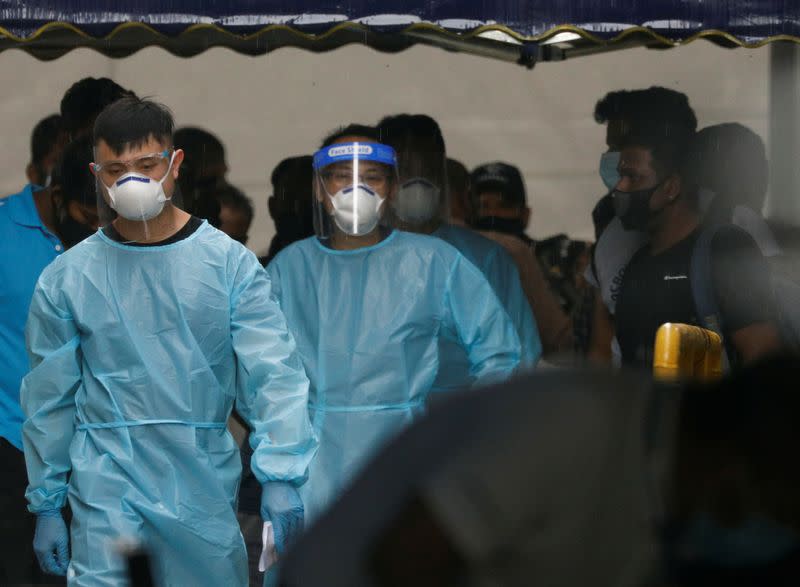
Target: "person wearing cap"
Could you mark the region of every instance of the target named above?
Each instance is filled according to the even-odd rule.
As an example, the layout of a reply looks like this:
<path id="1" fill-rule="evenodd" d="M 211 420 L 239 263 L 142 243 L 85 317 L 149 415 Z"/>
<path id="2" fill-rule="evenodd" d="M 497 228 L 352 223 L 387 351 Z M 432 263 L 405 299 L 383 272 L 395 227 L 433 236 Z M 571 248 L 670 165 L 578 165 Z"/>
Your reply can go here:
<path id="1" fill-rule="evenodd" d="M 530 209 L 527 205 L 525 188 L 522 176 L 515 166 L 502 162 L 494 162 L 481 165 L 473 170 L 470 179 L 473 190 L 473 203 L 475 211 L 474 227 L 480 230 L 495 231 L 513 235 L 532 246 L 535 242 L 525 233 L 530 217 Z"/>
<path id="2" fill-rule="evenodd" d="M 533 249 L 553 289 L 558 293 L 562 307 L 569 313 L 571 306 L 570 296 L 564 290 L 564 283 L 571 276 L 565 275 L 561 262 L 563 254 L 569 246 L 570 240 L 566 234 L 559 234 L 537 241 L 529 237 L 525 232 L 529 224 L 530 210 L 526 202 L 526 194 L 523 177 L 517 167 L 503 162 L 494 162 L 478 166 L 472 173 L 471 182 L 474 189 L 474 201 L 475 213 L 474 226 L 479 230 L 495 231 L 511 235 L 522 241 Z"/>
<path id="3" fill-rule="evenodd" d="M 384 212 L 397 193 L 399 185 L 395 150 L 379 142 L 375 128 L 354 124 L 330 134 L 314 156 L 313 203 L 315 236 L 290 244 L 267 266 L 274 294 L 284 312 L 310 381 L 309 411 L 320 449 L 310 468 L 308 482 L 301 489 L 307 521 L 317 518 L 384 442 L 424 412 L 428 396 L 439 369 L 439 343 L 444 331 L 455 332 L 468 357 L 470 371 L 478 384 L 506 378 L 515 371 L 520 361 L 520 342 L 513 325 L 484 276 L 458 250 L 438 238 L 394 230 L 383 223 Z"/>
<path id="4" fill-rule="evenodd" d="M 535 251 L 535 242 L 525 232 L 530 216 L 530 209 L 527 205 L 524 182 L 521 174 L 515 166 L 501 162 L 482 164 L 475 168 L 468 178 L 473 214 L 471 220 L 472 226 L 484 236 L 502 245 L 511 255 L 517 265 L 525 294 L 536 317 L 545 357 L 563 356 L 572 352 L 574 344 L 573 321 L 554 292 L 551 284 Z"/>

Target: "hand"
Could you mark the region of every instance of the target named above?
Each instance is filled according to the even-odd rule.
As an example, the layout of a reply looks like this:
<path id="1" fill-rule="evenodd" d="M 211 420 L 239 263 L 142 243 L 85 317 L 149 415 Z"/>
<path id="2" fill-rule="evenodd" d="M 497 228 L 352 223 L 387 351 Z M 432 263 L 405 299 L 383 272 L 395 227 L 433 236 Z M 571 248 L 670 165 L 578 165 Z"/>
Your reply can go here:
<path id="1" fill-rule="evenodd" d="M 263 484 L 261 503 L 261 513 L 263 520 L 272 522 L 276 549 L 279 555 L 283 554 L 287 546 L 297 538 L 303 530 L 304 514 L 304 506 L 297 490 L 291 483 L 274 481 Z"/>
<path id="2" fill-rule="evenodd" d="M 36 526 L 33 547 L 40 566 L 43 571 L 50 574 L 62 576 L 66 575 L 69 562 L 69 538 L 67 529 L 59 509 L 37 514 Z"/>

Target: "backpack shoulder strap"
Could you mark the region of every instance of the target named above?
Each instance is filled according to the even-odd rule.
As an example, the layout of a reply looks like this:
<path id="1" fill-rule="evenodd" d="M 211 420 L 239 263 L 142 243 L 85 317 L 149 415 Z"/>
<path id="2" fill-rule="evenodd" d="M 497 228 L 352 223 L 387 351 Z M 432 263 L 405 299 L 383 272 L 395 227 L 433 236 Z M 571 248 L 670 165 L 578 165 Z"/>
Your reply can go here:
<path id="1" fill-rule="evenodd" d="M 723 333 L 724 326 L 721 314 L 716 301 L 713 279 L 712 247 L 714 239 L 720 232 L 745 231 L 734 225 L 719 223 L 715 223 L 701 229 L 700 233 L 695 243 L 690 261 L 689 275 L 692 294 L 698 321 L 702 327 L 712 331 L 719 335 L 723 344 L 723 371 L 729 371 L 732 348 Z"/>
<path id="2" fill-rule="evenodd" d="M 716 303 L 713 286 L 711 252 L 712 241 L 719 228 L 718 225 L 702 229 L 694 245 L 690 261 L 689 277 L 695 309 L 701 326 L 722 336 L 722 327 L 720 313 Z"/>

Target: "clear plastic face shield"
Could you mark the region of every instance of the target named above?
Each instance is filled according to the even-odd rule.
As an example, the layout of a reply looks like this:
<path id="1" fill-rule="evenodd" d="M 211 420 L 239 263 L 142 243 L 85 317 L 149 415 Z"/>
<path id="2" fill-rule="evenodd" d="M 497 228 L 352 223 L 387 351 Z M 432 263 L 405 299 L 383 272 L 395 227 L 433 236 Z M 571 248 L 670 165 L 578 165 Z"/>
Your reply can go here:
<path id="1" fill-rule="evenodd" d="M 106 226 L 119 218 L 123 226 L 114 225 L 120 233 L 131 240 L 150 240 L 154 222 L 168 205 L 172 205 L 172 197 L 176 192 L 175 170 L 181 159 L 182 152 L 171 147 L 152 152 L 153 143 L 152 139 L 141 148 L 127 149 L 121 154 L 114 153 L 104 142 L 94 149 L 94 161 L 90 166 L 96 180 L 98 212 L 101 226 Z"/>
<path id="2" fill-rule="evenodd" d="M 392 226 L 399 229 L 417 232 L 430 233 L 449 218 L 449 193 L 447 179 L 447 163 L 445 153 L 434 145 L 426 145 L 424 141 L 416 145 L 408 144 L 397 150 L 398 163 L 399 185 L 396 197 L 391 201 L 391 212 L 386 216 Z"/>
<path id="3" fill-rule="evenodd" d="M 375 142 L 343 142 L 330 145 L 319 150 L 313 157 L 314 178 L 313 183 L 314 228 L 317 236 L 331 246 L 337 241 L 352 239 L 363 239 L 380 234 L 384 213 L 397 188 L 397 172 L 395 151 L 390 147 Z"/>

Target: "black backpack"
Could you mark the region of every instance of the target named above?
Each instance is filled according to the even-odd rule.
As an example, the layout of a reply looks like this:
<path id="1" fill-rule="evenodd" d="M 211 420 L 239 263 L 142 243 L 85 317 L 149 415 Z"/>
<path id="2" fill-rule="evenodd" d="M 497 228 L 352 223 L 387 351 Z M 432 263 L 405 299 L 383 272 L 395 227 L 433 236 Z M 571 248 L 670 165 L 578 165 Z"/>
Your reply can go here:
<path id="1" fill-rule="evenodd" d="M 697 316 L 701 326 L 716 333 L 722 338 L 728 357 L 731 357 L 731 349 L 723 334 L 724 328 L 723 320 L 715 299 L 713 284 L 711 252 L 714 237 L 722 231 L 737 231 L 751 238 L 748 232 L 737 226 L 728 224 L 716 224 L 702 229 L 693 249 L 690 265 L 690 280 Z M 784 253 L 768 259 L 771 271 L 771 279 L 777 314 L 777 325 L 784 344 L 795 350 L 800 349 L 800 281 L 797 274 L 797 261 Z"/>

